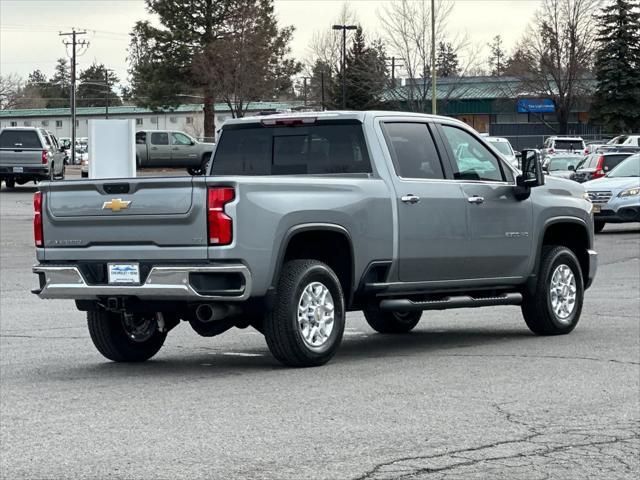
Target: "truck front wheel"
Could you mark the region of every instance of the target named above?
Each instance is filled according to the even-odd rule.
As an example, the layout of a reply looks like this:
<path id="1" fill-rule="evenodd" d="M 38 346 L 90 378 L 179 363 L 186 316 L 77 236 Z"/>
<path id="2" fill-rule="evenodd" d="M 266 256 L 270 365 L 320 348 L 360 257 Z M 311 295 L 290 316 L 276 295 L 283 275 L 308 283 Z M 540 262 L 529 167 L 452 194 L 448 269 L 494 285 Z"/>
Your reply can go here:
<path id="1" fill-rule="evenodd" d="M 521 308 L 526 324 L 533 333 L 540 335 L 552 335 L 567 334 L 575 328 L 579 320 L 583 304 L 584 288 L 582 272 L 579 262 L 574 253 L 566 247 L 560 246 L 544 246 L 535 293 L 525 292 Z"/>
<path id="2" fill-rule="evenodd" d="M 410 331 L 417 325 L 420 320 L 422 315 L 422 311 L 391 312 L 380 310 L 378 306 L 371 305 L 364 308 L 363 313 L 368 324 L 375 330 L 380 333 L 406 333 Z"/>
<path id="3" fill-rule="evenodd" d="M 167 334 L 159 331 L 157 322 L 154 315 L 126 315 L 118 313 L 103 311 L 88 311 L 87 316 L 88 328 L 92 341 L 99 352 L 108 359 L 117 362 L 140 362 L 145 361 L 154 356 L 159 351 L 163 344 Z"/>
<path id="4" fill-rule="evenodd" d="M 11 189 L 15 188 L 15 182 L 14 178 L 9 178 L 5 179 L 5 182 L 7 189 Z"/>
<path id="5" fill-rule="evenodd" d="M 332 358 L 340 344 L 344 333 L 345 319 L 344 296 L 339 280 L 333 271 L 324 263 L 314 260 L 293 260 L 285 263 L 280 276 L 274 307 L 264 322 L 264 333 L 269 349 L 276 359 L 286 365 L 296 367 L 309 367 L 323 365 Z"/>

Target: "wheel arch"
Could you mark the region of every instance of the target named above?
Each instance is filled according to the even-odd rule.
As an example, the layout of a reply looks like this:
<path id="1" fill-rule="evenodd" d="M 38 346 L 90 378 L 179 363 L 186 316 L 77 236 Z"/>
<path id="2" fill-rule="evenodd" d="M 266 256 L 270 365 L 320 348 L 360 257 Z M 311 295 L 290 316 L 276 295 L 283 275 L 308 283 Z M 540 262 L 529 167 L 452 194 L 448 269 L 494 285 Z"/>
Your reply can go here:
<path id="1" fill-rule="evenodd" d="M 328 223 L 308 223 L 294 226 L 287 230 L 280 245 L 271 284 L 272 290 L 276 287 L 284 263 L 289 260 L 307 258 L 319 260 L 331 267 L 339 279 L 345 296 L 345 309 L 351 304 L 354 292 L 355 261 L 352 238 L 347 229 L 341 225 Z M 348 256 L 347 263 L 342 259 L 345 252 Z"/>
<path id="2" fill-rule="evenodd" d="M 534 272 L 527 285 L 530 290 L 535 290 L 535 280 L 539 273 L 540 264 L 542 257 L 542 250 L 545 245 L 558 245 L 563 246 L 571 250 L 577 257 L 581 267 L 584 284 L 588 286 L 589 280 L 589 258 L 588 251 L 592 246 L 589 226 L 582 219 L 574 217 L 554 217 L 545 222 L 537 245 Z"/>

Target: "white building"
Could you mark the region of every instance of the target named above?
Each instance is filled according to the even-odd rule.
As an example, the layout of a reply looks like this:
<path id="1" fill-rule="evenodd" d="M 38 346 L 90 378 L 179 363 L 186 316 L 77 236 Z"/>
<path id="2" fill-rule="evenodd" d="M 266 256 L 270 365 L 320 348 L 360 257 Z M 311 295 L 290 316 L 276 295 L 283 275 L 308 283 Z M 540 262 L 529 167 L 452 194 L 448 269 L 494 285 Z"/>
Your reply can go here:
<path id="1" fill-rule="evenodd" d="M 136 130 L 170 130 L 183 131 L 196 138 L 202 138 L 204 134 L 204 117 L 202 104 L 185 104 L 172 109 L 156 111 L 147 108 L 131 106 L 116 106 L 108 108 L 108 117 L 115 119 L 135 119 L 136 125 Z M 32 109 L 0 110 L 0 128 L 15 126 L 28 126 L 45 128 L 53 133 L 57 137 L 71 137 L 71 114 L 69 108 L 40 108 Z M 106 107 L 81 107 L 76 109 L 76 137 L 88 137 L 88 119 L 106 119 Z M 299 107 L 302 102 L 254 102 L 249 105 L 248 114 L 263 112 L 280 111 Z M 227 104 L 215 104 L 215 121 L 217 129 L 226 119 L 232 116 Z"/>

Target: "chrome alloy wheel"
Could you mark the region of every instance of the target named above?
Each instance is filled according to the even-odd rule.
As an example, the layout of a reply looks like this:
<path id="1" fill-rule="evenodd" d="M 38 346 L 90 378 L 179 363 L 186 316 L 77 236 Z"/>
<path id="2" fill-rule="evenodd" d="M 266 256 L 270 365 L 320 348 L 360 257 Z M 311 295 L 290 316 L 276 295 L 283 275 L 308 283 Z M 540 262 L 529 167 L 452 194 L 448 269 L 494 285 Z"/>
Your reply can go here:
<path id="1" fill-rule="evenodd" d="M 315 348 L 323 346 L 330 337 L 334 327 L 334 304 L 332 296 L 328 288 L 323 284 L 319 282 L 313 282 L 305 287 L 300 297 L 298 305 L 298 327 L 304 341 L 307 345 Z"/>
<path id="2" fill-rule="evenodd" d="M 576 281 L 572 270 L 566 264 L 560 264 L 554 271 L 551 278 L 550 287 L 550 295 L 552 308 L 555 314 L 562 323 L 568 323 L 567 319 L 575 309 L 576 301 Z"/>

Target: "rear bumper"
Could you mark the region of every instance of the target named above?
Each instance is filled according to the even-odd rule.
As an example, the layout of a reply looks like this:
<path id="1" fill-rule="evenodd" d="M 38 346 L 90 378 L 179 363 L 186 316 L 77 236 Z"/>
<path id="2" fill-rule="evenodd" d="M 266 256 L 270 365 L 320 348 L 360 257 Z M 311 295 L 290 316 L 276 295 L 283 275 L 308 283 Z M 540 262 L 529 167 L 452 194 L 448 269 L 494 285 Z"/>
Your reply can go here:
<path id="1" fill-rule="evenodd" d="M 31 292 L 44 299 L 96 300 L 107 297 L 136 297 L 143 300 L 210 301 L 220 300 L 229 301 L 244 301 L 250 296 L 252 279 L 249 269 L 241 264 L 223 264 L 219 265 L 207 265 L 153 266 L 143 283 L 138 285 L 124 285 L 90 284 L 77 266 L 69 265 L 59 266 L 39 265 L 33 266 L 33 272 L 39 276 L 40 286 Z M 216 287 L 210 290 L 202 289 L 208 277 Z M 229 282 L 230 275 L 237 277 L 242 280 Z"/>
<path id="2" fill-rule="evenodd" d="M 596 274 L 598 265 L 598 259 L 597 252 L 593 250 L 587 250 L 588 260 L 588 266 L 589 264 L 588 272 L 587 281 L 585 285 L 585 289 L 588 289 L 592 284 Z"/>
<path id="3" fill-rule="evenodd" d="M 27 166 L 16 165 L 17 168 L 22 168 L 23 172 L 15 172 L 13 166 L 0 166 L 0 175 L 4 178 L 21 178 L 44 179 L 48 179 L 50 171 L 49 169 L 49 165 Z"/>

